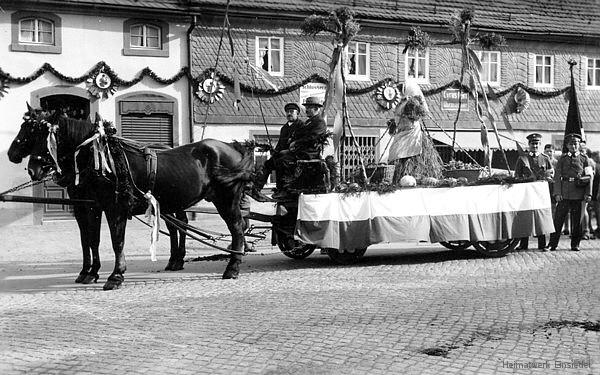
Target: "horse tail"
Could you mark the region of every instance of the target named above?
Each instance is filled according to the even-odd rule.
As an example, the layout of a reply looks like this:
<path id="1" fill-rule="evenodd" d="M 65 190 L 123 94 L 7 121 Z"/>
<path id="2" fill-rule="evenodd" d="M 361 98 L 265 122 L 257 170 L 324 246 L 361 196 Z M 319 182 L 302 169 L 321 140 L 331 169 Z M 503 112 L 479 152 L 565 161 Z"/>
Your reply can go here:
<path id="1" fill-rule="evenodd" d="M 228 187 L 232 187 L 238 184 L 243 185 L 252 181 L 253 169 L 254 162 L 253 159 L 253 155 L 249 153 L 244 153 L 240 162 L 233 166 L 216 165 L 213 169 L 213 176 L 218 183 Z"/>

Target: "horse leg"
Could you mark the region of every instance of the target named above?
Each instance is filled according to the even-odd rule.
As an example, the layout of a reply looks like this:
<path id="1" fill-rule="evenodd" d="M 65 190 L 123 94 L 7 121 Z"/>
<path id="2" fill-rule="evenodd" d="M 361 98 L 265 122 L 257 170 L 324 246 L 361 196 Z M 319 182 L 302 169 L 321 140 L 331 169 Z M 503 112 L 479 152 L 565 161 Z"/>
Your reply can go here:
<path id="1" fill-rule="evenodd" d="M 93 206 L 88 209 L 87 217 L 89 225 L 88 238 L 88 243 L 92 256 L 92 263 L 91 268 L 87 276 L 82 282 L 83 284 L 87 284 L 98 281 L 99 275 L 98 273 L 101 266 L 99 254 L 100 232 L 102 210 Z"/>
<path id="2" fill-rule="evenodd" d="M 86 278 L 90 271 L 91 267 L 91 261 L 89 241 L 90 236 L 89 231 L 89 225 L 87 213 L 87 208 L 84 206 L 74 206 L 74 214 L 79 230 L 80 236 L 80 240 L 82 251 L 83 262 L 81 271 L 75 280 L 75 283 L 82 283 Z"/>
<path id="3" fill-rule="evenodd" d="M 175 271 L 183 269 L 184 259 L 186 253 L 185 244 L 186 237 L 185 232 L 179 230 L 174 226 L 168 223 L 167 222 L 167 227 L 170 235 L 171 253 L 170 258 L 165 270 L 169 271 Z M 187 224 L 188 220 L 186 213 L 184 211 L 180 211 L 175 213 L 175 217 L 179 220 Z"/>
<path id="4" fill-rule="evenodd" d="M 219 194 L 219 196 L 212 200 L 220 215 L 226 223 L 229 230 L 232 236 L 232 250 L 236 253 L 231 253 L 230 259 L 224 272 L 222 278 L 225 279 L 237 279 L 239 276 L 239 267 L 242 260 L 244 242 L 243 221 L 239 206 L 240 197 L 233 194 L 228 198 L 222 194 Z"/>
<path id="5" fill-rule="evenodd" d="M 111 209 L 105 211 L 106 216 L 111 235 L 111 240 L 113 249 L 115 256 L 115 263 L 113 271 L 102 288 L 105 290 L 109 290 L 118 289 L 124 280 L 124 274 L 126 270 L 126 264 L 124 250 L 124 244 L 125 232 L 127 221 L 127 215 L 125 209 L 121 209 L 113 206 Z"/>

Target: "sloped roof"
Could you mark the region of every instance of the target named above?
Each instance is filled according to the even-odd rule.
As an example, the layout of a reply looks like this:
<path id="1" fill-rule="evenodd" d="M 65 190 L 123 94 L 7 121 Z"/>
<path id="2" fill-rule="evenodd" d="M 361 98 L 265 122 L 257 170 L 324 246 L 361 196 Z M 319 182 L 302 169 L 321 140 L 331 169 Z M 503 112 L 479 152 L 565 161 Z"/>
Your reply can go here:
<path id="1" fill-rule="evenodd" d="M 320 13 L 344 6 L 352 8 L 356 13 L 357 18 L 365 20 L 446 26 L 451 15 L 464 8 L 473 8 L 475 12 L 474 27 L 510 32 L 558 35 L 574 35 L 600 37 L 600 1 L 596 0 L 437 0 L 231 0 L 230 7 L 232 11 L 239 10 L 265 11 L 280 15 L 287 13 Z M 191 0 L 190 4 L 200 10 L 217 9 L 224 9 L 227 0 Z"/>
<path id="2" fill-rule="evenodd" d="M 2 3 L 11 4 L 21 7 L 28 5 L 33 5 L 54 6 L 62 8 L 75 7 L 112 8 L 117 9 L 141 9 L 151 11 L 156 11 L 184 13 L 189 12 L 188 1 L 176 0 L 3 0 Z"/>

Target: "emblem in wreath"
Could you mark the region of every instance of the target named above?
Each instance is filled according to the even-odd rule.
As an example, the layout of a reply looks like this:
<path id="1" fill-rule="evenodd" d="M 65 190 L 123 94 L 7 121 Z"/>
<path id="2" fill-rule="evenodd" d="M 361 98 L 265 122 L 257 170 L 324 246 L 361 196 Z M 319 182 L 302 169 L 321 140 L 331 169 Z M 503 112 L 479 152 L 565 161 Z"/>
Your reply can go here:
<path id="1" fill-rule="evenodd" d="M 0 98 L 7 94 L 8 85 L 6 84 L 5 80 L 1 79 L 0 80 Z"/>
<path id="2" fill-rule="evenodd" d="M 394 108 L 400 103 L 400 99 L 401 95 L 399 90 L 396 84 L 391 81 L 387 81 L 387 82 L 378 87 L 376 91 L 376 100 L 379 105 L 385 109 L 389 110 Z"/>
<path id="3" fill-rule="evenodd" d="M 199 85 L 196 94 L 201 100 L 207 103 L 213 103 L 218 100 L 222 98 L 225 90 L 225 86 L 221 83 L 219 77 L 215 76 L 213 72 L 211 75 L 205 78 Z"/>
<path id="4" fill-rule="evenodd" d="M 113 82 L 112 78 L 108 74 L 103 71 L 99 71 L 99 72 L 87 79 L 86 83 L 88 90 L 92 96 L 99 98 L 108 98 L 109 94 L 111 95 L 116 92 L 116 86 Z"/>

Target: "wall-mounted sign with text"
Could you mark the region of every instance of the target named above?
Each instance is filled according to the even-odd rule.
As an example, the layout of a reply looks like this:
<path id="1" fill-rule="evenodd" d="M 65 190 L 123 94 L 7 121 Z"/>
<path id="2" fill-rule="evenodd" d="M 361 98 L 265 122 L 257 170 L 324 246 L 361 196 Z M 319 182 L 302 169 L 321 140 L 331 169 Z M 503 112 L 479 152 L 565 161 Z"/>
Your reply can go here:
<path id="1" fill-rule="evenodd" d="M 442 92 L 441 109 L 448 111 L 457 111 L 459 104 L 459 89 L 447 89 Z M 469 107 L 469 94 L 466 92 L 462 92 L 460 96 L 462 101 L 461 107 L 461 111 L 468 111 Z"/>
<path id="2" fill-rule="evenodd" d="M 305 101 L 307 97 L 315 96 L 319 97 L 323 100 L 325 99 L 325 95 L 327 87 L 326 83 L 311 82 L 304 85 L 300 87 L 300 99 L 299 104 L 302 105 Z"/>

